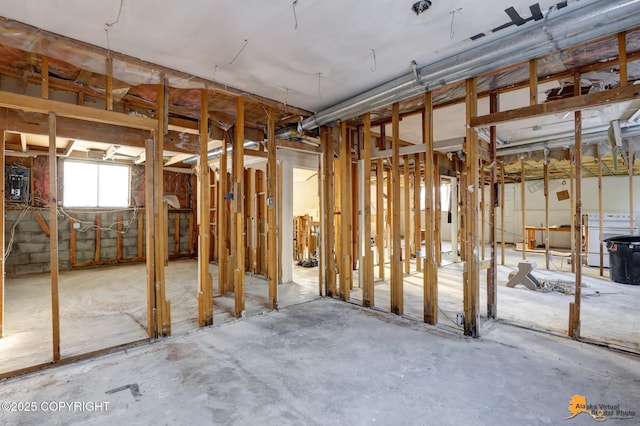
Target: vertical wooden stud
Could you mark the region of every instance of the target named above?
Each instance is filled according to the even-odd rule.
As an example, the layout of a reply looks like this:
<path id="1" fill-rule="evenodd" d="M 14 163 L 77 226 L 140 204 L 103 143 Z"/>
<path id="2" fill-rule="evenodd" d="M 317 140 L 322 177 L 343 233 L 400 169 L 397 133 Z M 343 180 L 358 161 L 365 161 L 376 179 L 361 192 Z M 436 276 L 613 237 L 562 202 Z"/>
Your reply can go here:
<path id="1" fill-rule="evenodd" d="M 581 188 L 582 182 L 582 145 L 582 130 L 581 111 L 574 111 L 575 131 L 575 146 L 574 150 L 575 160 L 575 192 L 574 196 L 575 200 L 574 206 L 575 210 L 573 218 L 574 230 L 572 237 L 578 254 L 575 258 L 575 295 L 573 306 L 570 307 L 572 314 L 572 321 L 569 325 L 569 335 L 577 340 L 580 336 L 580 312 L 581 296 L 582 274 L 582 263 L 580 254 L 582 253 L 582 237 L 583 233 Z"/>
<path id="2" fill-rule="evenodd" d="M 276 141 L 275 140 L 275 110 L 270 106 L 267 111 L 268 115 L 267 130 L 267 236 L 267 269 L 269 293 L 269 309 L 277 309 L 278 305 L 277 282 L 278 282 L 277 259 L 278 258 L 276 228 L 276 203 L 281 202 L 276 199 L 277 191 Z"/>
<path id="3" fill-rule="evenodd" d="M 110 55 L 106 59 L 106 71 L 105 94 L 105 102 L 106 110 L 113 111 L 113 59 Z"/>
<path id="4" fill-rule="evenodd" d="M 384 167 L 382 158 L 376 161 L 376 244 L 378 259 L 378 277 L 384 280 L 385 274 L 385 239 L 384 235 L 385 231 L 385 226 L 384 191 Z"/>
<path id="5" fill-rule="evenodd" d="M 154 205 L 155 199 L 154 190 L 155 172 L 153 162 L 155 139 L 154 135 L 146 140 L 145 150 L 147 161 L 145 161 L 145 248 L 147 280 L 147 328 L 148 336 L 153 339 L 157 338 L 159 334 L 158 323 L 158 317 L 156 295 L 156 261 L 154 235 Z M 141 222 L 139 219 L 138 227 L 139 231 L 141 227 Z M 139 254 L 141 247 L 139 238 Z"/>
<path id="6" fill-rule="evenodd" d="M 435 248 L 434 246 L 435 254 L 435 261 L 437 265 L 441 265 L 442 261 L 442 246 L 441 223 L 442 218 L 441 195 L 441 182 L 439 166 L 440 158 L 438 153 L 434 151 L 433 158 L 433 169 L 434 195 L 434 230 Z M 453 213 L 457 215 L 457 204 L 454 210 L 452 205 Z M 425 167 L 425 179 L 427 171 L 426 166 Z M 452 192 L 455 190 L 453 187 Z"/>
<path id="7" fill-rule="evenodd" d="M 526 192 L 526 185 L 525 164 L 524 160 L 520 160 L 521 174 L 520 178 L 521 182 L 520 188 L 521 204 L 521 222 L 522 244 L 522 259 L 526 259 L 526 254 L 529 242 L 526 230 L 526 198 L 525 200 Z"/>
<path id="8" fill-rule="evenodd" d="M 58 221 L 57 217 L 58 197 L 58 175 L 56 145 L 56 116 L 53 112 L 49 112 L 49 190 L 50 194 L 49 207 L 50 248 L 50 264 L 52 308 L 53 358 L 54 362 L 60 360 L 60 333 L 59 300 L 58 288 L 59 278 L 58 249 Z"/>
<path id="9" fill-rule="evenodd" d="M 70 265 L 73 266 L 77 263 L 77 234 L 76 229 L 74 226 L 76 222 L 75 219 L 76 215 L 71 215 L 70 226 L 70 240 L 69 244 L 70 248 L 70 252 L 69 256 L 70 260 Z"/>
<path id="10" fill-rule="evenodd" d="M 117 232 L 116 241 L 117 249 L 116 260 L 121 261 L 123 257 L 123 214 L 122 212 L 118 212 L 117 217 Z"/>
<path id="11" fill-rule="evenodd" d="M 392 106 L 392 164 L 391 177 L 392 185 L 390 197 L 392 201 L 391 226 L 392 247 L 391 274 L 391 312 L 398 315 L 403 315 L 403 273 L 401 257 L 400 224 L 400 196 L 401 196 L 399 163 L 400 158 L 399 153 L 399 147 L 400 143 L 399 134 L 399 103 L 395 102 Z"/>
<path id="12" fill-rule="evenodd" d="M 218 195 L 219 195 L 217 210 L 218 236 L 218 254 L 219 258 L 218 263 L 218 288 L 221 295 L 227 294 L 230 290 L 229 267 L 228 224 L 229 213 L 227 196 L 229 193 L 228 167 L 227 163 L 228 159 L 227 144 L 227 132 L 222 139 L 221 154 L 219 162 L 220 171 L 220 175 L 218 183 L 219 187 Z"/>
<path id="13" fill-rule="evenodd" d="M 501 265 L 504 266 L 505 264 L 505 168 L 504 163 L 501 163 L 500 188 L 500 198 L 501 230 Z"/>
<path id="14" fill-rule="evenodd" d="M 213 324 L 213 299 L 212 278 L 209 271 L 210 245 L 210 170 L 208 162 L 208 144 L 209 140 L 208 89 L 201 89 L 200 94 L 199 144 L 197 197 L 198 219 L 198 317 L 198 326 L 203 327 Z M 179 223 L 176 227 L 176 234 L 175 239 L 179 248 Z"/>
<path id="15" fill-rule="evenodd" d="M 464 243 L 465 247 L 465 271 L 463 275 L 464 301 L 464 334 L 473 337 L 479 337 L 479 266 L 477 240 L 477 225 L 478 193 L 477 189 L 478 181 L 478 151 L 477 134 L 470 124 L 471 118 L 477 116 L 477 78 L 466 79 L 466 113 L 467 127 L 465 145 L 466 160 L 465 167 L 467 174 L 466 186 L 464 187 L 466 202 L 465 233 Z"/>
<path id="16" fill-rule="evenodd" d="M 596 147 L 597 151 L 598 173 L 598 195 L 599 229 L 599 233 L 598 237 L 599 245 L 599 274 L 601 277 L 604 276 L 604 248 L 602 243 L 604 238 L 603 231 L 603 204 L 602 181 L 602 155 L 600 147 Z"/>
<path id="17" fill-rule="evenodd" d="M 163 336 L 169 336 L 171 332 L 169 305 L 166 300 L 165 281 L 165 263 L 167 247 L 166 236 L 166 221 L 163 184 L 163 168 L 164 136 L 168 130 L 168 81 L 164 76 L 158 86 L 157 105 L 158 130 L 155 134 L 154 152 L 152 157 L 146 157 L 153 159 L 154 175 L 154 185 L 153 222 L 156 263 L 155 261 L 155 278 L 156 306 L 158 326 L 158 332 Z"/>
<path id="18" fill-rule="evenodd" d="M 336 281 L 335 248 L 334 205 L 334 160 L 333 141 L 330 130 L 326 126 L 322 126 L 320 130 L 321 134 L 321 140 L 323 151 L 323 159 L 324 165 L 323 170 L 324 186 L 324 216 L 323 220 L 324 226 L 324 246 L 325 268 L 326 294 L 329 298 L 337 296 Z"/>
<path id="19" fill-rule="evenodd" d="M 529 62 L 530 79 L 529 84 L 530 105 L 536 105 L 538 102 L 538 93 L 537 64 L 537 60 L 532 58 Z"/>
<path id="20" fill-rule="evenodd" d="M 618 34 L 618 43 L 619 59 L 620 87 L 624 87 L 627 86 L 628 82 L 627 54 L 626 37 L 626 32 L 622 32 Z"/>
<path id="21" fill-rule="evenodd" d="M 425 250 L 423 284 L 423 316 L 424 322 L 434 325 L 437 324 L 438 316 L 438 285 L 437 264 L 435 254 L 435 230 L 433 224 L 435 220 L 434 197 L 434 192 L 440 192 L 440 185 L 435 185 L 434 160 L 433 119 L 433 101 L 431 92 L 426 92 L 424 96 L 424 108 L 422 116 L 423 120 L 422 126 L 423 140 L 425 144 L 425 224 Z"/>
<path id="22" fill-rule="evenodd" d="M 421 206 L 420 201 L 421 183 L 422 179 L 421 174 L 421 169 L 425 155 L 420 153 L 414 155 L 413 193 L 413 220 L 414 224 L 413 228 L 414 246 L 414 250 L 416 257 L 416 272 L 423 272 L 423 255 L 421 245 L 422 240 L 421 231 Z"/>
<path id="23" fill-rule="evenodd" d="M 245 306 L 244 283 L 245 285 L 245 267 L 244 263 L 245 255 L 245 247 L 242 243 L 245 217 L 243 197 L 244 177 L 244 118 L 245 114 L 244 101 L 244 97 L 237 97 L 237 115 L 235 131 L 235 142 L 234 150 L 232 151 L 234 180 L 233 197 L 233 202 L 234 208 L 232 209 L 235 220 L 235 228 L 233 237 L 235 241 L 234 252 L 233 256 L 234 262 L 234 277 L 233 277 L 235 301 L 235 316 L 240 317 L 244 316 Z"/>
<path id="24" fill-rule="evenodd" d="M 41 59 L 41 98 L 45 99 L 49 99 L 49 61 L 48 57 L 43 53 Z M 45 41 L 44 46 L 48 45 Z"/>
<path id="25" fill-rule="evenodd" d="M 404 272 L 408 274 L 410 273 L 411 246 L 411 228 L 410 193 L 410 178 L 409 174 L 410 170 L 409 159 L 409 155 L 403 156 L 403 180 L 404 188 L 403 186 L 404 204 L 404 248 Z"/>
<path id="26" fill-rule="evenodd" d="M 633 144 L 630 140 L 628 143 L 628 156 L 627 158 L 629 186 L 628 192 L 629 194 L 629 212 L 630 216 L 629 233 L 634 235 L 635 231 L 634 229 L 635 221 L 634 203 L 633 190 L 633 185 L 634 163 L 634 157 Z"/>
<path id="27" fill-rule="evenodd" d="M 497 145 L 497 131 L 496 126 L 491 126 L 489 130 L 490 148 L 490 159 L 491 163 L 490 170 L 490 183 L 489 188 L 490 192 L 489 209 L 489 235 L 490 257 L 489 267 L 487 271 L 487 317 L 494 319 L 497 317 L 497 272 L 496 249 L 496 215 L 497 199 L 496 188 L 497 182 L 496 175 L 496 171 L 498 167 L 496 151 Z M 498 112 L 499 108 L 499 98 L 497 93 L 494 92 L 490 94 L 490 113 Z"/>
<path id="28" fill-rule="evenodd" d="M 545 155 L 543 167 L 544 181 L 545 212 L 545 266 L 548 271 L 550 266 L 550 262 L 549 249 L 550 249 L 549 242 L 550 237 L 549 232 L 549 182 L 548 161 L 549 161 L 547 152 L 545 149 Z"/>
<path id="29" fill-rule="evenodd" d="M 364 209 L 363 215 L 364 229 L 362 230 L 364 243 L 363 250 L 363 265 L 361 265 L 361 270 L 363 274 L 363 304 L 366 308 L 374 306 L 374 300 L 373 257 L 371 246 L 371 120 L 370 113 L 366 113 L 363 118 L 364 119 L 363 128 L 363 157 L 364 176 L 363 187 Z"/>
<path id="30" fill-rule="evenodd" d="M 352 196 L 349 177 L 351 168 L 351 147 L 347 138 L 347 132 L 346 121 L 340 123 L 340 174 L 342 179 L 340 187 L 340 229 L 341 243 L 339 272 L 340 276 L 339 295 L 342 300 L 349 300 L 350 296 L 350 290 L 352 286 L 352 260 L 351 256 L 352 236 L 351 196 Z"/>

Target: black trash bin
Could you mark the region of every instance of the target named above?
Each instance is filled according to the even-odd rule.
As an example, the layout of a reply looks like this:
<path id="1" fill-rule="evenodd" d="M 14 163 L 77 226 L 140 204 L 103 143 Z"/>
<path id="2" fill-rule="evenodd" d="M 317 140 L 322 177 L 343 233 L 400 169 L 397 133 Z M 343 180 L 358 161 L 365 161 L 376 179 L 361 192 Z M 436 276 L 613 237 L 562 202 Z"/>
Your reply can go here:
<path id="1" fill-rule="evenodd" d="M 640 235 L 624 235 L 609 238 L 604 240 L 610 256 L 610 271 L 611 279 L 616 282 L 625 284 L 640 285 Z"/>

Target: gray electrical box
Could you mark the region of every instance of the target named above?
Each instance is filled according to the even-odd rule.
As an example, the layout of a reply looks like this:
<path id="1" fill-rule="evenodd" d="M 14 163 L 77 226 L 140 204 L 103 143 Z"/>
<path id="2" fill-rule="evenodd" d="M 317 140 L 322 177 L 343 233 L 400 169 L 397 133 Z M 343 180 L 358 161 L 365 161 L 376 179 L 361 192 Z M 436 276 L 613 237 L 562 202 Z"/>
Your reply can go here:
<path id="1" fill-rule="evenodd" d="M 5 170 L 5 197 L 7 202 L 20 203 L 30 203 L 30 168 L 19 166 L 8 166 Z"/>

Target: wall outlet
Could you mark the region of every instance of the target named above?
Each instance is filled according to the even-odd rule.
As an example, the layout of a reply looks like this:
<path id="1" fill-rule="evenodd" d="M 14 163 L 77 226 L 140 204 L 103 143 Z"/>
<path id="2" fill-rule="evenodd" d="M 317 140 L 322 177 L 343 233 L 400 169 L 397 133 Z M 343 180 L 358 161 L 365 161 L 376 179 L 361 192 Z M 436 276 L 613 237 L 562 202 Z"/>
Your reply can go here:
<path id="1" fill-rule="evenodd" d="M 464 325 L 464 314 L 462 314 L 458 313 L 456 316 L 456 321 L 457 325 L 461 326 Z"/>
<path id="2" fill-rule="evenodd" d="M 79 229 L 80 227 L 80 223 L 78 222 L 74 222 L 73 224 L 73 228 L 75 229 Z"/>

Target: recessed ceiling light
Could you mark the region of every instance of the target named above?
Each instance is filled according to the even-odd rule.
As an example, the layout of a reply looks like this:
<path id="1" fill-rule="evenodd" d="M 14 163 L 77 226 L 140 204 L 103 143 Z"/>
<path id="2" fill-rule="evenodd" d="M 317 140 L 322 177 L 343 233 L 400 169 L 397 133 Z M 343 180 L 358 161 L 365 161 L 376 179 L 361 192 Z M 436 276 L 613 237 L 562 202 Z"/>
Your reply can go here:
<path id="1" fill-rule="evenodd" d="M 421 14 L 422 13 L 428 9 L 432 4 L 433 3 L 429 0 L 422 0 L 414 3 L 411 8 L 413 12 L 417 15 Z"/>

